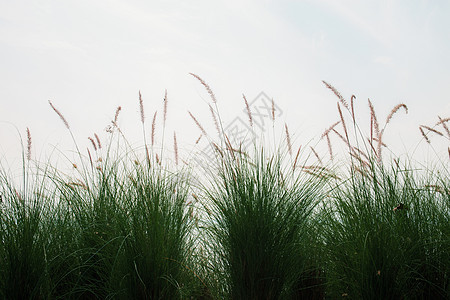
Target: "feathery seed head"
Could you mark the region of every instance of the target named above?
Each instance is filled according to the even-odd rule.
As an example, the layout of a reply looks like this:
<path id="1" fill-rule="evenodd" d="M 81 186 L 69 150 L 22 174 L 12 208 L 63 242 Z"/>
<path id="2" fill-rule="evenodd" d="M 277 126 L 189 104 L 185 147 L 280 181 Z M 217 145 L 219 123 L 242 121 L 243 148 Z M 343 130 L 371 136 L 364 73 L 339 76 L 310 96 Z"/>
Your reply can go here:
<path id="1" fill-rule="evenodd" d="M 392 118 L 395 113 L 401 108 L 404 108 L 406 114 L 408 113 L 408 109 L 406 105 L 402 103 L 397 105 L 391 110 L 391 111 L 388 116 L 386 120 L 386 124 L 388 124 Z"/>
<path id="2" fill-rule="evenodd" d="M 66 127 L 66 128 L 70 130 L 70 129 L 69 125 L 67 121 L 59 110 L 54 106 L 50 100 L 48 101 L 53 110 L 54 110 L 63 122 Z"/>
<path id="3" fill-rule="evenodd" d="M 419 126 L 419 129 L 422 135 L 426 141 L 426 142 L 430 144 L 430 141 L 426 134 L 424 132 L 421 126 Z"/>
<path id="4" fill-rule="evenodd" d="M 449 128 L 446 123 L 446 121 L 450 120 L 450 118 L 444 119 L 442 119 L 439 115 L 438 117 L 440 121 L 435 125 L 443 124 L 442 125 L 442 126 L 444 129 L 449 139 L 450 139 L 450 132 Z"/>
<path id="5" fill-rule="evenodd" d="M 379 124 L 377 120 L 374 108 L 369 98 L 368 101 L 368 102 L 371 114 L 371 119 L 373 122 L 372 126 L 375 130 L 375 135 L 378 136 L 379 136 L 380 131 L 379 126 Z"/>
<path id="6" fill-rule="evenodd" d="M 289 154 L 292 156 L 292 146 L 289 132 L 287 124 L 285 122 L 285 129 L 287 142 Z"/>
<path id="7" fill-rule="evenodd" d="M 175 160 L 177 166 L 178 164 L 178 150 L 177 141 L 176 134 L 174 131 L 174 148 Z"/>
<path id="8" fill-rule="evenodd" d="M 164 103 L 164 116 L 163 121 L 164 119 L 164 124 L 166 123 L 167 113 L 167 105 L 168 101 L 167 96 L 167 89 L 165 90 Z"/>
<path id="9" fill-rule="evenodd" d="M 121 106 L 118 106 L 115 113 L 114 120 L 113 122 L 114 126 L 117 126 L 118 117 L 121 110 L 122 109 Z"/>
<path id="10" fill-rule="evenodd" d="M 92 137 L 88 137 L 88 138 L 91 142 L 93 146 L 95 151 L 97 151 L 97 145 L 95 143 L 94 139 Z"/>
<path id="11" fill-rule="evenodd" d="M 98 148 L 101 149 L 102 147 L 101 142 L 99 137 L 95 132 L 94 135 L 97 142 Z"/>
<path id="12" fill-rule="evenodd" d="M 330 89 L 339 99 L 339 100 L 344 106 L 348 111 L 349 109 L 349 107 L 346 101 L 336 88 L 331 85 L 325 81 L 322 80 L 322 81 L 328 89 Z"/>
<path id="13" fill-rule="evenodd" d="M 31 134 L 29 129 L 27 126 L 27 160 L 30 161 L 31 159 L 31 149 L 32 145 Z"/>
<path id="14" fill-rule="evenodd" d="M 212 90 L 208 84 L 201 78 L 197 75 L 193 73 L 188 73 L 191 75 L 196 78 L 196 79 L 200 81 L 200 83 L 204 86 L 211 98 L 213 103 L 217 103 L 216 98 Z"/>
<path id="15" fill-rule="evenodd" d="M 144 112 L 144 108 L 142 96 L 140 90 L 139 93 L 139 98 L 140 112 L 141 120 L 142 124 L 144 124 L 145 118 Z"/>
<path id="16" fill-rule="evenodd" d="M 341 122 L 342 121 L 338 121 L 336 122 L 329 127 L 329 128 L 325 130 L 321 137 L 322 138 L 328 135 L 330 131 L 332 131 L 333 128 Z"/>
<path id="17" fill-rule="evenodd" d="M 207 135 L 205 130 L 204 129 L 192 113 L 188 111 L 189 114 L 196 124 L 197 126 L 202 132 L 205 136 Z"/>
<path id="18" fill-rule="evenodd" d="M 275 106 L 273 98 L 272 99 L 271 103 L 272 105 L 272 110 L 271 108 L 272 116 L 272 120 L 274 123 L 275 119 Z"/>
<path id="19" fill-rule="evenodd" d="M 244 102 L 245 100 L 246 110 L 248 115 L 250 126 L 253 127 L 253 121 L 251 111 L 247 100 L 244 94 L 243 93 Z"/>
<path id="20" fill-rule="evenodd" d="M 151 145 L 154 146 L 155 132 L 156 123 L 157 111 L 155 111 L 152 122 L 151 139 Z"/>
<path id="21" fill-rule="evenodd" d="M 444 134 L 439 131 L 435 129 L 425 125 L 420 125 L 420 127 L 427 129 L 427 130 L 435 133 L 441 136 L 444 136 L 442 135 Z"/>

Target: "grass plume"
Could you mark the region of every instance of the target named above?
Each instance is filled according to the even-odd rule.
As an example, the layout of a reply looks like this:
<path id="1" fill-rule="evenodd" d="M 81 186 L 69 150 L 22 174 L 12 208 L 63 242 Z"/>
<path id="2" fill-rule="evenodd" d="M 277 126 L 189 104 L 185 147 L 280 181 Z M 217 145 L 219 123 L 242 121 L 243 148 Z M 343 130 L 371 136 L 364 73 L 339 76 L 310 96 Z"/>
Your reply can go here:
<path id="1" fill-rule="evenodd" d="M 444 129 L 446 133 L 448 138 L 450 139 L 450 131 L 446 123 L 446 122 L 450 121 L 450 118 L 444 119 L 442 119 L 442 118 L 438 116 L 439 120 L 440 120 L 436 125 L 442 124 L 442 126 Z"/>
<path id="2" fill-rule="evenodd" d="M 140 111 L 141 123 L 144 124 L 145 122 L 144 106 L 142 96 L 140 90 L 139 93 L 139 105 Z"/>
<path id="3" fill-rule="evenodd" d="M 178 148 L 176 134 L 174 131 L 173 140 L 174 149 L 175 161 L 176 165 L 178 165 Z"/>
<path id="4" fill-rule="evenodd" d="M 287 143 L 288 149 L 289 154 L 292 156 L 292 147 L 291 140 L 287 124 L 285 122 L 285 130 Z"/>
<path id="5" fill-rule="evenodd" d="M 212 90 L 208 84 L 201 78 L 197 75 L 193 73 L 188 73 L 191 75 L 199 81 L 204 86 L 211 98 L 213 103 L 217 103 L 216 98 Z"/>
<path id="6" fill-rule="evenodd" d="M 94 136 L 97 142 L 98 148 L 101 149 L 102 147 L 102 146 L 99 136 L 95 133 L 94 132 Z"/>
<path id="7" fill-rule="evenodd" d="M 328 135 L 330 132 L 331 131 L 335 128 L 334 127 L 338 125 L 341 121 L 338 121 L 336 122 L 326 129 L 324 132 L 321 136 L 321 138 L 322 138 Z"/>
<path id="8" fill-rule="evenodd" d="M 402 103 L 397 105 L 391 110 L 391 111 L 388 116 L 386 120 L 386 126 L 389 123 L 393 116 L 398 110 L 402 108 L 404 109 L 406 114 L 408 113 L 408 109 L 406 105 Z"/>
<path id="9" fill-rule="evenodd" d="M 116 125 L 118 120 L 119 115 L 122 108 L 121 106 L 118 106 L 115 113 L 114 120 L 113 124 Z"/>
<path id="10" fill-rule="evenodd" d="M 152 122 L 151 137 L 151 145 L 154 146 L 155 142 L 155 135 L 156 123 L 157 111 L 155 111 Z"/>
<path id="11" fill-rule="evenodd" d="M 69 124 L 65 118 L 59 110 L 54 106 L 50 100 L 48 101 L 50 105 L 55 112 L 60 118 L 63 122 L 66 128 L 70 130 Z"/>
<path id="12" fill-rule="evenodd" d="M 188 111 L 189 114 L 197 126 L 201 131 L 203 134 L 203 135 L 207 136 L 207 134 L 203 127 L 201 125 L 192 113 Z"/>
<path id="13" fill-rule="evenodd" d="M 335 87 L 334 87 L 325 81 L 322 81 L 326 87 L 332 91 L 339 99 L 339 100 L 346 109 L 349 110 L 349 108 L 348 104 L 344 98 Z"/>
<path id="14" fill-rule="evenodd" d="M 95 143 L 94 139 L 92 137 L 88 137 L 88 138 L 92 145 L 95 151 L 97 151 L 97 145 Z"/>
<path id="15" fill-rule="evenodd" d="M 29 129 L 28 126 L 26 131 L 27 133 L 27 160 L 30 161 L 31 159 L 31 153 L 32 143 L 31 134 Z"/>
<path id="16" fill-rule="evenodd" d="M 244 94 L 243 93 L 243 97 L 246 107 L 246 109 L 249 121 L 250 126 L 253 127 L 253 120 L 251 111 L 247 100 Z"/>
<path id="17" fill-rule="evenodd" d="M 443 133 L 435 129 L 425 125 L 420 125 L 420 127 L 426 129 L 431 132 L 438 134 L 438 135 L 443 136 Z"/>
<path id="18" fill-rule="evenodd" d="M 380 129 L 379 125 L 375 112 L 372 102 L 368 98 L 368 103 L 370 111 L 371 116 L 371 120 L 374 120 L 370 123 L 374 123 L 371 126 L 371 128 L 374 128 L 376 137 L 378 137 L 380 133 Z"/>
<path id="19" fill-rule="evenodd" d="M 271 107 L 272 121 L 275 122 L 275 106 L 273 98 L 271 100 Z"/>
<path id="20" fill-rule="evenodd" d="M 166 123 L 167 115 L 167 109 L 168 101 L 167 94 L 167 90 L 165 90 L 164 101 L 163 99 L 164 103 L 164 115 L 163 113 L 164 119 L 164 124 Z"/>
<path id="21" fill-rule="evenodd" d="M 356 98 L 355 94 L 354 96 L 353 94 L 351 97 L 351 111 L 353 122 L 354 123 L 356 123 L 354 109 L 354 101 Z"/>

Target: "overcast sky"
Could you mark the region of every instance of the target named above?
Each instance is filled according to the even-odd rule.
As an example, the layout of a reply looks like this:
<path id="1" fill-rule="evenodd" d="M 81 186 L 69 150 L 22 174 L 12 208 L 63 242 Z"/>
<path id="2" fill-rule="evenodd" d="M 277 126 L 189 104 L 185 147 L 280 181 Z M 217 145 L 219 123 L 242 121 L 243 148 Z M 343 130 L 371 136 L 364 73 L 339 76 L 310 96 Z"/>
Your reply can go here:
<path id="1" fill-rule="evenodd" d="M 192 112 L 210 134 L 215 132 L 207 104 L 210 100 L 204 88 L 189 72 L 197 74 L 207 82 L 215 93 L 222 120 L 226 126 L 237 117 L 245 119 L 243 93 L 251 103 L 262 91 L 281 108 L 280 125 L 287 123 L 296 145 L 318 142 L 322 132 L 339 118 L 336 107 L 337 98 L 323 85 L 322 79 L 336 87 L 348 101 L 353 93 L 361 126 L 369 127 L 367 99 L 371 99 L 380 120 L 384 120 L 393 106 L 403 102 L 409 107 L 409 115 L 399 112 L 386 130 L 385 141 L 397 152 L 413 151 L 418 143 L 424 144 L 417 126 L 422 124 L 432 126 L 438 121 L 437 116 L 450 117 L 450 4 L 448 0 L 361 1 L 353 0 L 255 1 L 204 1 L 70 0 L 14 1 L 0 0 L 0 155 L 10 161 L 16 160 L 21 152 L 15 125 L 23 137 L 28 126 L 33 138 L 33 157 L 47 157 L 53 145 L 62 151 L 73 149 L 67 129 L 48 104 L 49 99 L 64 114 L 81 148 L 88 146 L 88 136 L 98 133 L 103 140 L 107 135 L 105 129 L 113 117 L 117 106 L 122 106 L 119 124 L 134 145 L 142 144 L 138 95 L 140 89 L 144 102 L 147 132 L 151 131 L 151 121 L 155 110 L 162 117 L 164 91 L 168 92 L 167 136 L 171 137 L 176 130 L 179 147 L 190 148 L 200 133 L 187 111 Z M 432 135 L 432 141 L 440 155 L 446 155 L 448 140 Z M 162 134 L 159 126 L 156 139 Z"/>

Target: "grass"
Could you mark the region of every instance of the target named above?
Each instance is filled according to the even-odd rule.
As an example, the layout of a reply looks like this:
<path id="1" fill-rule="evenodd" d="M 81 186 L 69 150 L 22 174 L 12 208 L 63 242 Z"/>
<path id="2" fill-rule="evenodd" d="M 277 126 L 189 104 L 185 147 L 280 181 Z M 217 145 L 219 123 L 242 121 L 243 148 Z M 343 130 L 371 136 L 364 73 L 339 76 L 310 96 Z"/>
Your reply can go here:
<path id="1" fill-rule="evenodd" d="M 449 223 L 450 219 L 450 198 L 448 181 L 439 178 L 427 178 L 410 169 L 397 166 L 388 169 L 372 164 L 364 174 L 353 174 L 349 180 L 334 190 L 327 209 L 327 224 L 325 228 L 325 240 L 327 259 L 327 278 L 329 294 L 336 298 L 344 295 L 357 299 L 446 299 L 449 294 L 449 268 L 450 262 L 448 254 L 450 247 Z M 439 187 L 438 191 L 430 186 Z M 435 185 L 436 179 L 439 183 Z"/>
<path id="2" fill-rule="evenodd" d="M 248 149 L 240 141 L 231 141 L 223 130 L 215 96 L 208 84 L 196 75 L 192 74 L 204 86 L 212 101 L 210 108 L 220 140 L 213 140 L 193 114 L 189 113 L 214 151 L 215 158 L 200 169 L 180 167 L 176 134 L 173 135 L 175 164 L 171 164 L 153 145 L 157 112 L 152 118 L 151 145 L 147 145 L 143 97 L 139 92 L 139 103 L 144 142 L 143 149 L 132 148 L 118 125 L 119 107 L 113 119 L 108 140 L 102 142 L 97 134 L 90 140 L 92 147 L 85 152 L 80 151 L 68 122 L 54 105 L 49 103 L 73 138 L 78 157 L 76 162 L 68 160 L 73 167 L 73 174 L 68 175 L 48 164 L 40 164 L 31 157 L 31 134 L 27 128 L 27 145 L 23 147 L 23 180 L 19 184 L 1 167 L 0 172 L 0 299 L 346 299 L 448 299 L 450 295 L 450 197 L 449 173 L 444 162 L 433 169 L 418 166 L 407 160 L 391 159 L 383 156 L 385 129 L 396 113 L 407 108 L 405 104 L 397 104 L 381 125 L 370 100 L 370 133 L 364 134 L 355 121 L 353 95 L 349 104 L 333 86 L 323 82 L 338 98 L 339 119 L 321 135 L 330 155 L 328 162 L 312 147 L 294 152 L 287 125 L 282 129 L 287 137 L 271 150 L 265 146 L 254 143 Z M 450 119 L 440 118 L 435 125 L 419 125 L 424 142 L 430 142 L 429 135 L 450 139 L 447 124 Z M 337 168 L 337 155 L 329 138 L 336 135 L 348 150 Z M 167 91 L 163 108 L 163 146 L 167 111 Z M 253 123 L 252 113 L 244 95 L 250 127 Z M 311 158 L 318 160 L 311 165 Z"/>
<path id="3" fill-rule="evenodd" d="M 206 199 L 211 213 L 207 221 L 207 244 L 212 252 L 211 268 L 217 276 L 214 280 L 219 283 L 217 299 L 261 299 L 300 298 L 304 295 L 315 294 L 316 285 L 320 283 L 318 267 L 315 260 L 314 238 L 311 234 L 314 223 L 314 211 L 321 196 L 324 180 L 311 178 L 306 174 L 299 176 L 291 170 L 282 170 L 282 157 L 275 155 L 267 159 L 263 150 L 251 158 L 245 154 L 224 149 L 217 154 L 220 164 L 218 171 L 212 178 L 212 189 L 206 191 Z"/>
<path id="4" fill-rule="evenodd" d="M 182 299 L 195 294 L 203 286 L 194 271 L 193 261 L 190 257 L 194 236 L 190 235 L 193 223 L 188 217 L 188 174 L 183 175 L 182 169 L 175 174 L 156 162 L 153 153 L 151 159 L 137 160 L 138 153 L 125 151 L 123 156 L 112 150 L 112 140 L 105 155 L 101 156 L 100 145 L 92 156 L 89 150 L 87 158 L 80 155 L 80 162 L 73 165 L 78 174 L 75 179 L 49 167 L 41 174 L 39 167 L 33 167 L 30 161 L 24 160 L 24 185 L 22 189 L 11 186 L 13 181 L 4 174 L 0 177 L 2 190 L 1 239 L 0 256 L 1 284 L 0 297 L 6 299 L 52 298 L 71 299 Z"/>

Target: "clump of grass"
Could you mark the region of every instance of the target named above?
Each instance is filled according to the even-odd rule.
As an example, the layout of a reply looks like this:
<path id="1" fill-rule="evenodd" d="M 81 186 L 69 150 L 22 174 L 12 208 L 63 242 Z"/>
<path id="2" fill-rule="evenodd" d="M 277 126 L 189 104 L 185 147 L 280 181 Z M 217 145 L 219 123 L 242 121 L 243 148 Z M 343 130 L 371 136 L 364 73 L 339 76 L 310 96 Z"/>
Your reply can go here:
<path id="1" fill-rule="evenodd" d="M 450 246 L 449 225 L 450 207 L 448 182 L 443 178 L 421 178 L 417 171 L 398 166 L 388 169 L 372 163 L 370 168 L 366 168 L 364 173 L 354 172 L 350 180 L 335 188 L 327 210 L 329 219 L 326 227 L 325 242 L 327 252 L 329 293 L 333 299 L 347 294 L 349 298 L 371 299 L 399 299 L 403 298 L 420 299 L 446 299 L 449 295 L 449 277 L 450 261 L 447 253 Z M 441 193 L 424 187 L 432 180 L 440 181 Z"/>
<path id="2" fill-rule="evenodd" d="M 346 180 L 337 182 L 331 186 L 330 198 L 324 210 L 324 243 L 327 280 L 327 295 L 332 298 L 346 297 L 360 299 L 445 299 L 449 297 L 449 280 L 450 260 L 446 253 L 450 247 L 449 222 L 450 210 L 448 178 L 448 171 L 435 171 L 429 176 L 411 166 L 401 166 L 399 159 L 382 160 L 381 150 L 388 147 L 382 142 L 385 129 L 394 115 L 402 108 L 408 113 L 407 105 L 401 104 L 395 106 L 387 117 L 383 128 L 379 125 L 373 105 L 369 99 L 370 119 L 370 136 L 367 144 L 364 136 L 355 120 L 352 101 L 352 117 L 355 136 L 351 140 L 344 125 L 345 138 L 335 128 L 338 123 L 344 124 L 344 116 L 339 108 L 340 121 L 324 131 L 332 158 L 331 146 L 328 137 L 331 132 L 336 133 L 349 148 L 350 161 Z M 422 125 L 419 129 L 428 142 L 424 129 L 442 136 L 436 129 Z M 343 97 L 337 90 L 326 84 L 338 97 L 341 103 L 346 107 Z M 445 121 L 441 118 L 438 124 L 445 128 Z M 426 186 L 438 186 L 438 189 L 430 189 Z"/>
<path id="3" fill-rule="evenodd" d="M 77 239 L 77 232 L 70 218 L 58 199 L 60 194 L 55 179 L 59 174 L 48 165 L 42 167 L 31 159 L 31 134 L 27 128 L 27 139 L 26 158 L 23 150 L 23 173 L 19 182 L 7 174 L 3 165 L 0 174 L 0 192 L 1 196 L 0 207 L 0 238 L 1 242 L 0 247 L 0 299 L 62 299 L 69 295 L 75 281 L 79 278 L 73 253 L 75 252 Z"/>
<path id="4" fill-rule="evenodd" d="M 321 270 L 317 261 L 314 230 L 314 213 L 320 199 L 325 176 L 314 177 L 299 171 L 289 163 L 287 167 L 286 158 L 280 149 L 276 154 L 267 153 L 263 146 L 255 146 L 251 149 L 246 149 L 243 145 L 245 141 L 232 143 L 218 122 L 217 112 L 213 113 L 213 119 L 221 139 L 217 142 L 210 141 L 215 153 L 216 164 L 208 164 L 208 169 L 203 173 L 209 175 L 209 184 L 202 184 L 203 202 L 204 243 L 209 261 L 209 286 L 216 299 L 287 299 L 314 296 L 319 298 L 323 287 Z M 292 147 L 287 125 L 285 125 L 288 151 L 292 159 Z M 244 95 L 244 100 L 250 126 L 253 118 L 247 101 Z M 201 78 L 194 76 L 206 87 L 215 105 L 217 100 Z M 205 131 L 196 118 L 190 115 L 205 136 Z M 299 151 L 293 164 L 297 163 Z"/>
<path id="5" fill-rule="evenodd" d="M 0 176 L 0 181 L 2 200 L 0 204 L 0 238 L 1 242 L 0 251 L 0 297 L 4 299 L 28 299 L 34 297 L 38 297 L 40 294 L 39 286 L 44 274 L 48 271 L 46 262 L 44 248 L 49 245 L 46 240 L 46 235 L 42 228 L 43 223 L 42 220 L 45 213 L 45 209 L 40 203 L 45 200 L 43 195 L 38 194 L 40 181 L 34 182 L 27 182 L 26 186 L 18 189 L 14 186 L 10 185 L 11 178 L 2 172 Z"/>
<path id="6" fill-rule="evenodd" d="M 280 156 L 274 155 L 268 159 L 263 149 L 252 158 L 244 153 L 224 154 L 228 151 L 224 149 L 218 155 L 220 166 L 213 179 L 212 190 L 207 190 L 207 198 L 210 202 L 209 209 L 211 213 L 208 219 L 208 244 L 212 251 L 212 269 L 217 276 L 218 288 L 218 299 L 270 299 L 289 298 L 314 292 L 320 282 L 318 267 L 315 263 L 314 249 L 311 245 L 314 237 L 310 235 L 312 230 L 314 211 L 320 197 L 322 180 L 310 178 L 288 170 L 283 170 Z"/>
<path id="7" fill-rule="evenodd" d="M 188 218 L 187 196 L 189 188 L 188 176 L 181 170 L 172 173 L 162 159 L 156 164 L 156 154 L 145 146 L 144 160 L 138 150 L 131 148 L 118 124 L 119 107 L 108 131 L 111 135 L 109 143 L 103 144 L 97 134 L 89 138 L 92 148 L 86 155 L 80 152 L 68 123 L 61 112 L 50 103 L 72 136 L 78 153 L 78 161 L 71 163 L 76 174 L 68 176 L 48 165 L 42 173 L 39 168 L 31 170 L 31 134 L 27 129 L 27 147 L 24 156 L 24 184 L 19 189 L 5 173 L 1 173 L 0 182 L 2 200 L 1 206 L 0 287 L 0 297 L 7 299 L 53 298 L 114 299 L 180 299 L 193 296 L 203 289 L 201 279 L 196 275 L 191 254 L 193 250 L 192 220 Z M 143 122 L 143 100 L 139 92 L 139 103 Z M 167 112 L 167 103 L 165 98 L 165 116 Z"/>

